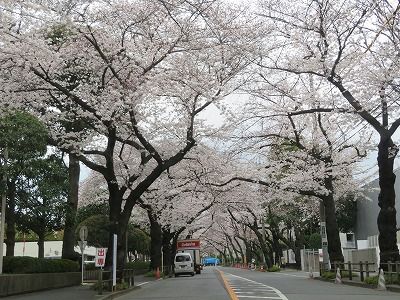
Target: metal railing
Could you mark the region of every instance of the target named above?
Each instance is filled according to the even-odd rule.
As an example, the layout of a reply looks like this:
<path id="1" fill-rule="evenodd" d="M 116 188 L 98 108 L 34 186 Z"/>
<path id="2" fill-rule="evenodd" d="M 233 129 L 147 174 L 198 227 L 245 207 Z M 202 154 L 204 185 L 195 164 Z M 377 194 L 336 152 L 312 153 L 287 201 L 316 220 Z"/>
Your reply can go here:
<path id="1" fill-rule="evenodd" d="M 103 295 L 103 290 L 107 290 L 112 291 L 113 287 L 113 280 L 111 271 L 101 270 L 90 270 L 88 271 L 84 271 L 84 282 L 89 282 L 96 283 L 96 288 L 99 295 Z M 125 269 L 121 271 L 119 269 L 117 272 L 117 281 L 123 283 L 127 283 L 127 288 L 134 286 L 134 269 Z"/>
<path id="2" fill-rule="evenodd" d="M 342 277 L 342 279 L 345 271 L 347 276 L 349 280 L 354 280 L 354 276 L 359 276 L 360 281 L 364 282 L 366 278 L 370 277 L 372 275 L 370 274 L 377 275 L 379 274 L 375 271 L 379 268 L 383 268 L 386 279 L 389 284 L 396 282 L 400 283 L 400 261 L 394 262 L 381 263 L 379 267 L 375 265 L 377 264 L 366 261 L 361 261 L 357 263 L 353 263 L 349 261 L 350 262 L 334 262 L 332 271 L 335 271 L 339 268 Z M 320 275 L 327 270 L 323 270 L 321 263 L 320 266 Z"/>

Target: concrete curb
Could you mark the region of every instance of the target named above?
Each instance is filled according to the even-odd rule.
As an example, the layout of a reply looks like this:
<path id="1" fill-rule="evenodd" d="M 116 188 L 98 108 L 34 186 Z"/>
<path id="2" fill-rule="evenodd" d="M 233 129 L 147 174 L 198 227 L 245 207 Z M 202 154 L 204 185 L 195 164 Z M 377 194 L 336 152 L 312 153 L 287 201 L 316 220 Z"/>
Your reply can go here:
<path id="1" fill-rule="evenodd" d="M 367 284 L 359 282 L 348 281 L 346 280 L 342 280 L 342 284 L 353 286 L 361 287 L 366 288 L 377 290 L 377 287 Z M 393 292 L 400 293 L 400 285 L 399 287 L 387 285 L 387 290 Z M 315 277 L 312 279 L 317 280 L 327 282 L 335 283 L 334 280 L 321 278 L 322 277 Z"/>
<path id="2" fill-rule="evenodd" d="M 105 295 L 96 295 L 96 300 L 104 300 L 113 299 L 126 294 L 130 292 L 142 288 L 139 286 L 136 286 L 126 289 L 110 293 L 111 294 Z"/>

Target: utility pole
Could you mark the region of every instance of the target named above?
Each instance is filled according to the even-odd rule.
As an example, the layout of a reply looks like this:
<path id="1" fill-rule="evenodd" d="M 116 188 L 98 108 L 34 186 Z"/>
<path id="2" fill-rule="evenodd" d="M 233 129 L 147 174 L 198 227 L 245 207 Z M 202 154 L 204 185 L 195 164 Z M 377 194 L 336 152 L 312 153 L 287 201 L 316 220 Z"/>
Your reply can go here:
<path id="1" fill-rule="evenodd" d="M 6 209 L 7 187 L 7 176 L 6 167 L 7 169 L 8 152 L 7 147 L 4 148 L 3 157 L 4 161 L 3 166 L 4 167 L 3 174 L 3 180 L 2 200 L 1 209 L 0 230 L 0 274 L 4 273 L 3 272 L 3 248 L 5 228 L 5 217 Z"/>

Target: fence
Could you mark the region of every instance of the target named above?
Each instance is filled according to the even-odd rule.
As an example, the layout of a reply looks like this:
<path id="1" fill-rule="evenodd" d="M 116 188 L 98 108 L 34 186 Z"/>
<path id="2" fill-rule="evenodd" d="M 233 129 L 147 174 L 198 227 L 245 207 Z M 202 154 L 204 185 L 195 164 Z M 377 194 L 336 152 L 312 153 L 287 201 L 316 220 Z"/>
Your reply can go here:
<path id="1" fill-rule="evenodd" d="M 87 271 L 84 271 L 84 282 L 93 282 L 97 284 L 98 295 L 102 295 L 104 289 L 112 291 L 113 286 L 112 283 L 113 279 L 112 278 L 112 272 L 103 270 L 91 270 Z M 122 283 L 126 282 L 129 288 L 134 285 L 134 269 L 125 269 L 121 271 L 117 271 L 117 281 L 121 281 Z"/>
<path id="2" fill-rule="evenodd" d="M 347 271 L 346 276 L 349 280 L 353 280 L 355 276 L 359 276 L 361 282 L 364 282 L 366 278 L 370 277 L 371 274 L 377 275 L 376 270 L 378 266 L 374 262 L 362 261 L 358 263 L 354 263 L 350 262 L 345 263 L 341 262 L 337 262 L 333 264 L 335 271 L 339 267 L 342 278 L 344 277 L 343 271 Z M 399 261 L 395 262 L 380 263 L 380 267 L 384 269 L 387 279 L 387 283 L 400 282 L 400 262 Z M 320 272 L 323 272 L 321 263 L 320 265 Z"/>

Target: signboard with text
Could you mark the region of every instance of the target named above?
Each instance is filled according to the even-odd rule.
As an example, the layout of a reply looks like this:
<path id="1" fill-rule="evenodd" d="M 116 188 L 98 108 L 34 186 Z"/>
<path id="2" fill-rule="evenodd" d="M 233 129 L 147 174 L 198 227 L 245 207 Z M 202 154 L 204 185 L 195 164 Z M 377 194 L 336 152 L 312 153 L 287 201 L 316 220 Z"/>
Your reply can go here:
<path id="1" fill-rule="evenodd" d="M 107 248 L 96 248 L 95 265 L 97 267 L 104 267 L 105 263 L 106 256 L 106 252 Z"/>
<path id="2" fill-rule="evenodd" d="M 181 241 L 177 241 L 177 250 L 195 250 L 200 249 L 200 240 L 179 240 Z"/>

